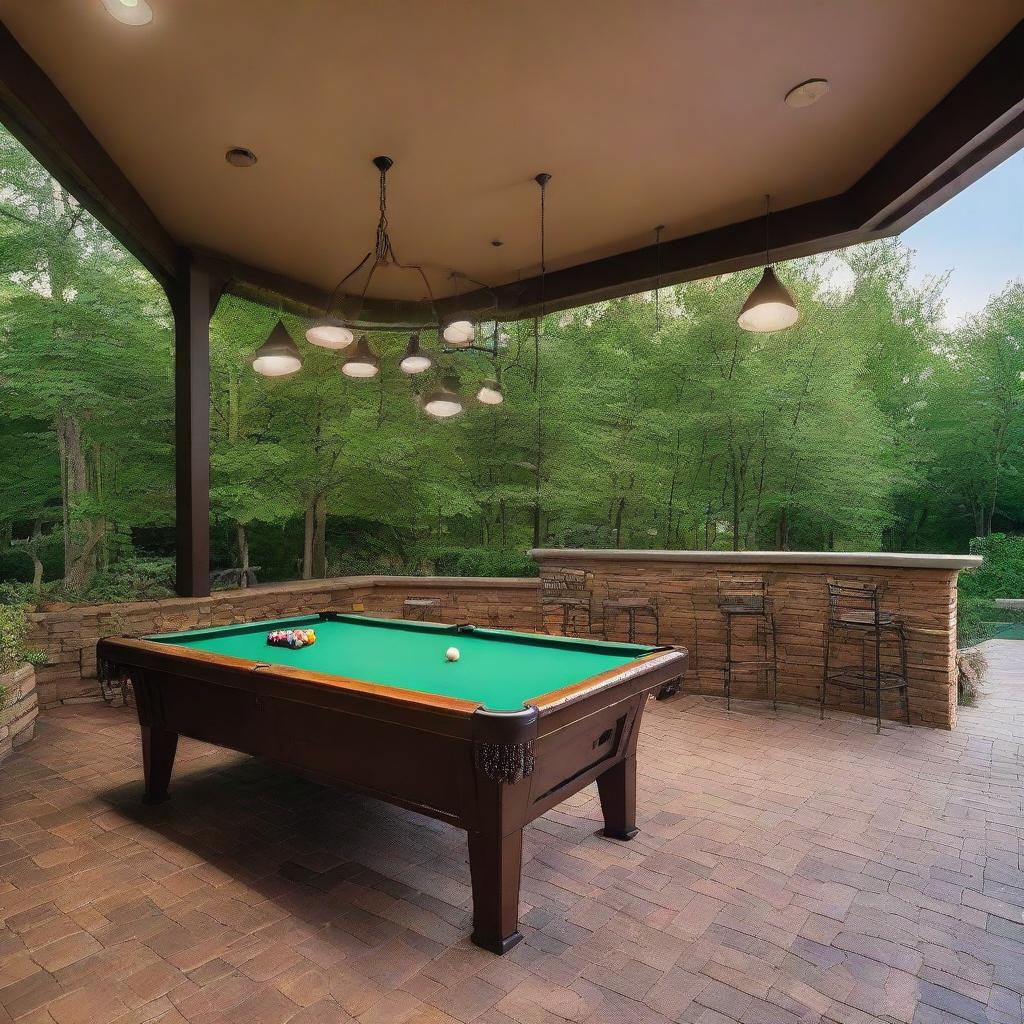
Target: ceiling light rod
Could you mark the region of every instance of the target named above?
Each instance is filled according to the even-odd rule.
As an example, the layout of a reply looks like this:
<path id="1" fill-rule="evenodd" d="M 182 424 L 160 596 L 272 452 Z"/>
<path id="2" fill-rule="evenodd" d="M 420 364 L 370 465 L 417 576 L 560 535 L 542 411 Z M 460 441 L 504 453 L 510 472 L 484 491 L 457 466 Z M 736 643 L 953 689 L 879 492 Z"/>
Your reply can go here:
<path id="1" fill-rule="evenodd" d="M 540 262 L 540 305 L 539 314 L 535 314 L 533 318 L 534 361 L 532 385 L 534 392 L 538 391 L 539 383 L 540 355 L 540 323 L 546 313 L 546 188 L 552 176 L 548 173 L 542 172 L 534 177 L 540 191 L 539 214 Z M 540 419 L 538 419 L 538 432 L 540 429 Z"/>
<path id="2" fill-rule="evenodd" d="M 665 230 L 665 225 L 657 225 L 654 230 L 655 232 L 655 260 L 656 264 L 655 281 L 655 322 L 656 330 L 660 329 L 661 324 L 660 317 L 661 261 L 661 233 Z"/>

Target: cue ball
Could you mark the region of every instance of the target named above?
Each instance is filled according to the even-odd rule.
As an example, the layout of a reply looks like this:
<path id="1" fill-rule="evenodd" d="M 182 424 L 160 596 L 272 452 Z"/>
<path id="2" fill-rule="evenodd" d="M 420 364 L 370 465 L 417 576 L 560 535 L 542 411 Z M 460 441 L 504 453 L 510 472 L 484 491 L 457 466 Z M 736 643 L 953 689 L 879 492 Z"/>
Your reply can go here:
<path id="1" fill-rule="evenodd" d="M 460 657 L 460 651 L 455 647 L 449 647 L 446 652 L 445 656 L 447 661 L 452 662 L 458 661 Z"/>

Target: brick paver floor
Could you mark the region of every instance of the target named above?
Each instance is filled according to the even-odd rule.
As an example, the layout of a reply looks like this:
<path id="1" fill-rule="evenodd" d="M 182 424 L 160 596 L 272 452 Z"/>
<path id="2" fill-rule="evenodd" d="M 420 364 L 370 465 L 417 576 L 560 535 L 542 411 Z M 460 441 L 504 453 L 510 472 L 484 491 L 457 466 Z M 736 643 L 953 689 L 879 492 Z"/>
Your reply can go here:
<path id="1" fill-rule="evenodd" d="M 872 722 L 833 713 L 821 724 L 812 710 L 739 703 L 729 716 L 718 699 L 687 696 L 649 709 L 640 746 L 640 837 L 625 845 L 595 836 L 599 808 L 593 788 L 540 819 L 528 830 L 523 890 L 523 943 L 502 959 L 469 944 L 470 900 L 464 835 L 451 828 L 362 797 L 331 791 L 249 758 L 185 740 L 180 751 L 169 804 L 142 806 L 137 728 L 131 712 L 92 705 L 46 713 L 35 741 L 0 768 L 0 1021 L 27 1024 L 172 1024 L 328 1024 L 332 1022 L 630 1022 L 961 1021 L 1021 1022 L 1024 985 L 1024 653 L 1024 643 L 991 643 L 992 691 L 952 734 L 889 725 L 876 737 Z"/>

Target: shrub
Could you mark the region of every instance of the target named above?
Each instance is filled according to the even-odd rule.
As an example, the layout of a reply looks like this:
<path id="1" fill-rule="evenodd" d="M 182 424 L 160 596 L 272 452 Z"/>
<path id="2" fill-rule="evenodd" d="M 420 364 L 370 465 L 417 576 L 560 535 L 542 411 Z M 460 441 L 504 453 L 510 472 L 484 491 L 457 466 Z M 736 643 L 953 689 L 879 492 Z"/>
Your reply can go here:
<path id="1" fill-rule="evenodd" d="M 479 547 L 444 549 L 433 554 L 436 575 L 467 577 L 533 577 L 539 575 L 539 567 L 535 561 L 519 550 L 504 550 Z"/>
<path id="2" fill-rule="evenodd" d="M 962 650 L 992 638 L 998 634 L 1000 627 L 1012 623 L 1024 623 L 1024 611 L 997 607 L 991 598 L 964 595 L 961 591 L 958 595 L 957 614 L 957 647 Z"/>
<path id="3" fill-rule="evenodd" d="M 0 672 L 9 672 L 25 662 L 26 656 L 25 642 L 28 630 L 26 615 L 29 606 L 24 604 L 2 603 L 0 607 Z"/>
<path id="4" fill-rule="evenodd" d="M 106 570 L 96 573 L 85 588 L 71 588 L 59 582 L 44 586 L 43 597 L 49 601 L 75 603 L 115 603 L 148 600 L 174 595 L 173 587 L 175 567 L 173 558 L 159 557 L 129 558 L 115 563 Z"/>
<path id="5" fill-rule="evenodd" d="M 984 562 L 980 567 L 962 572 L 960 576 L 959 593 L 964 596 L 978 598 L 1024 598 L 1024 536 L 1014 536 L 996 533 L 984 538 L 975 538 L 971 543 L 971 552 L 983 556 Z"/>

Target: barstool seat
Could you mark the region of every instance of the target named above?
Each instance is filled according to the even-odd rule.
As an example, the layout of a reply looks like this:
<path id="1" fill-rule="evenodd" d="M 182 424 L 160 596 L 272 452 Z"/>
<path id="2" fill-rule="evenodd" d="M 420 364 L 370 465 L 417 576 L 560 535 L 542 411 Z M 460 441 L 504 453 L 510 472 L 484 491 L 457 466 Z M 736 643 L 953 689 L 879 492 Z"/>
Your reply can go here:
<path id="1" fill-rule="evenodd" d="M 628 621 L 627 636 L 629 643 L 636 643 L 636 620 L 638 613 L 649 616 L 653 621 L 656 645 L 660 643 L 660 620 L 657 599 L 653 597 L 640 595 L 619 595 L 606 598 L 602 602 L 604 639 L 608 640 L 608 613 L 625 613 Z"/>
<path id="2" fill-rule="evenodd" d="M 875 629 L 876 621 L 871 611 L 857 611 L 849 610 L 832 618 L 835 624 L 871 629 Z M 894 612 L 879 609 L 877 624 L 886 627 L 893 627 L 901 625 L 896 621 Z"/>
<path id="3" fill-rule="evenodd" d="M 592 597 L 589 590 L 573 589 L 558 592 L 554 594 L 545 594 L 543 600 L 545 604 L 551 605 L 562 608 L 562 636 L 568 636 L 573 632 L 580 632 L 575 627 L 575 621 L 580 618 L 585 618 L 585 631 L 588 636 L 592 631 Z"/>
<path id="4" fill-rule="evenodd" d="M 619 597 L 615 598 L 607 599 L 604 603 L 606 607 L 624 608 L 645 608 L 651 605 L 653 599 L 644 597 Z"/>
<path id="5" fill-rule="evenodd" d="M 404 619 L 423 620 L 429 608 L 440 610 L 442 602 L 439 598 L 416 597 L 404 599 L 402 612 Z"/>

